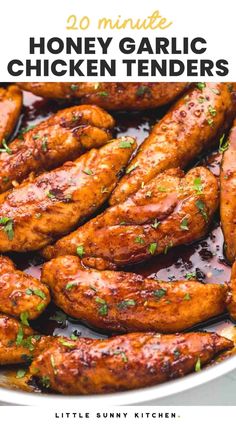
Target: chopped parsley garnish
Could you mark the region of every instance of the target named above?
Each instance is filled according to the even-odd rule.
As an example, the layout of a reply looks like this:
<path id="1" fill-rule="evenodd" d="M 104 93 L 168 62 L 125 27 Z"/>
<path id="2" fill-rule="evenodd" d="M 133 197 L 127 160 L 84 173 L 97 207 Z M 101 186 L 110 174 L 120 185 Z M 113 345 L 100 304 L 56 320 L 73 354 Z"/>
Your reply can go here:
<path id="1" fill-rule="evenodd" d="M 203 90 L 206 86 L 206 84 L 201 82 L 200 82 L 196 84 L 197 88 L 201 90 Z"/>
<path id="2" fill-rule="evenodd" d="M 138 164 L 133 164 L 135 165 L 131 165 L 128 169 L 127 167 L 126 174 L 129 174 L 138 167 Z"/>
<path id="3" fill-rule="evenodd" d="M 136 91 L 136 93 L 137 97 L 141 97 L 146 94 L 150 94 L 151 92 L 149 87 L 147 86 L 140 86 Z"/>
<path id="4" fill-rule="evenodd" d="M 195 365 L 195 372 L 197 372 L 201 371 L 201 360 L 199 357 Z"/>
<path id="5" fill-rule="evenodd" d="M 106 316 L 108 313 L 108 306 L 105 300 L 99 297 L 96 297 L 95 300 L 95 302 L 101 305 L 98 310 L 99 314 L 103 316 Z"/>
<path id="6" fill-rule="evenodd" d="M 84 249 L 83 245 L 81 245 L 77 247 L 76 252 L 79 257 L 82 258 L 85 252 L 84 253 Z"/>
<path id="7" fill-rule="evenodd" d="M 211 119 L 207 119 L 207 124 L 208 122 L 209 126 L 213 126 L 214 122 L 214 120 L 210 118 Z"/>
<path id="8" fill-rule="evenodd" d="M 182 219 L 180 224 L 180 228 L 184 231 L 190 230 L 189 229 L 188 224 L 188 220 L 186 217 Z"/>
<path id="9" fill-rule="evenodd" d="M 123 351 L 116 350 L 115 352 L 114 350 L 114 355 L 121 355 L 122 361 L 124 362 L 128 362 L 128 358 L 125 352 Z"/>
<path id="10" fill-rule="evenodd" d="M 19 379 L 23 378 L 26 374 L 27 371 L 24 369 L 19 369 L 16 374 L 16 378 Z"/>
<path id="11" fill-rule="evenodd" d="M 198 199 L 195 203 L 199 211 L 203 217 L 206 222 L 208 222 L 208 216 L 206 210 L 206 206 L 204 202 L 202 200 Z"/>
<path id="12" fill-rule="evenodd" d="M 124 140 L 120 141 L 119 146 L 121 148 L 131 148 L 134 143 L 134 140 L 130 139 L 126 140 Z"/>
<path id="13" fill-rule="evenodd" d="M 40 135 L 38 134 L 36 134 L 32 136 L 32 139 L 35 140 L 40 139 Z"/>
<path id="14" fill-rule="evenodd" d="M 93 175 L 93 171 L 91 169 L 87 168 L 86 167 L 83 171 L 83 173 L 87 174 L 85 175 L 91 175 L 89 176 Z"/>
<path id="15" fill-rule="evenodd" d="M 140 236 L 137 236 L 135 239 L 135 243 L 144 244 L 145 243 L 144 239 Z"/>
<path id="16" fill-rule="evenodd" d="M 227 138 L 225 141 L 225 134 L 223 134 L 220 139 L 219 144 L 219 153 L 223 153 L 228 149 L 229 145 L 229 141 Z"/>
<path id="17" fill-rule="evenodd" d="M 3 227 L 3 231 L 7 234 L 7 236 L 10 241 L 13 240 L 14 236 L 14 223 L 13 219 L 12 219 L 8 217 L 1 217 L 0 220 L 0 225 L 4 226 Z"/>
<path id="18" fill-rule="evenodd" d="M 2 143 L 3 148 L 0 148 L 0 152 L 2 153 L 6 153 L 10 155 L 12 154 L 12 150 L 9 148 L 5 139 L 4 140 L 3 138 Z"/>
<path id="19" fill-rule="evenodd" d="M 177 358 L 180 356 L 180 351 L 176 348 L 173 352 L 173 353 L 176 359 Z"/>
<path id="20" fill-rule="evenodd" d="M 164 253 L 165 254 L 167 254 L 169 249 L 172 247 L 173 247 L 173 242 L 171 241 L 165 246 Z"/>
<path id="21" fill-rule="evenodd" d="M 217 113 L 216 109 L 211 106 L 210 104 L 208 107 L 208 109 L 209 113 L 214 117 L 215 117 Z"/>
<path id="22" fill-rule="evenodd" d="M 28 326 L 29 326 L 28 318 L 29 316 L 28 312 L 22 312 L 20 315 L 20 319 L 23 325 Z"/>
<path id="23" fill-rule="evenodd" d="M 42 139 L 42 150 L 43 152 L 47 152 L 48 148 L 47 141 L 48 143 L 48 137 L 46 136 L 45 135 Z"/>
<path id="24" fill-rule="evenodd" d="M 39 311 L 40 311 L 46 307 L 45 303 L 40 303 L 37 307 L 36 309 Z"/>
<path id="25" fill-rule="evenodd" d="M 135 306 L 136 304 L 135 300 L 131 299 L 126 299 L 128 300 L 124 300 L 119 303 L 118 306 L 119 309 L 125 309 L 131 306 Z"/>
<path id="26" fill-rule="evenodd" d="M 55 364 L 55 360 L 53 355 L 50 355 L 50 360 L 55 376 L 57 374 L 56 365 Z"/>
<path id="27" fill-rule="evenodd" d="M 164 296 L 166 295 L 167 291 L 167 289 L 159 288 L 161 289 L 156 290 L 153 292 L 154 296 L 158 298 L 159 299 L 160 299 Z"/>
<path id="28" fill-rule="evenodd" d="M 35 125 L 30 125 L 21 129 L 18 135 L 18 139 L 22 139 L 21 140 L 25 137 L 23 137 L 25 133 L 26 133 L 35 128 Z"/>
<path id="29" fill-rule="evenodd" d="M 217 89 L 211 88 L 211 90 L 214 94 L 219 95 L 220 93 L 221 92 Z"/>
<path id="30" fill-rule="evenodd" d="M 187 280 L 192 280 L 190 279 L 196 278 L 196 273 L 194 272 L 190 273 L 192 272 L 188 273 L 187 274 L 186 272 L 185 277 Z"/>
<path id="31" fill-rule="evenodd" d="M 56 197 L 55 192 L 54 194 L 53 190 L 49 190 L 46 194 L 48 198 L 53 199 L 57 198 Z"/>
<path id="32" fill-rule="evenodd" d="M 98 96 L 104 97 L 108 96 L 108 92 L 104 91 L 102 91 L 96 94 L 100 95 Z"/>
<path id="33" fill-rule="evenodd" d="M 63 346 L 70 348 L 74 348 L 75 346 L 75 344 L 71 342 L 60 338 L 59 341 Z M 71 338 L 71 340 L 78 340 L 76 339 L 78 338 L 72 334 L 70 338 Z M 72 335 L 73 336 L 76 338 L 74 339 L 72 339 Z"/>
<path id="34" fill-rule="evenodd" d="M 159 192 L 166 192 L 167 190 L 167 188 L 162 186 L 160 186 L 157 188 Z"/>
<path id="35" fill-rule="evenodd" d="M 70 88 L 72 91 L 76 91 L 78 87 L 79 86 L 75 84 L 71 84 Z"/>
<path id="36" fill-rule="evenodd" d="M 162 223 L 159 221 L 156 220 L 158 219 L 155 219 L 152 225 L 150 226 L 155 229 L 159 227 L 158 226 Z"/>
<path id="37" fill-rule="evenodd" d="M 22 326 L 20 325 L 17 335 L 16 340 L 16 344 L 17 346 L 21 345 L 24 337 L 24 334 Z"/>
<path id="38" fill-rule="evenodd" d="M 196 177 L 194 180 L 193 186 L 194 190 L 198 193 L 196 194 L 201 194 L 203 193 L 203 189 L 202 182 L 200 177 Z"/>
<path id="39" fill-rule="evenodd" d="M 40 378 L 40 382 L 42 386 L 46 388 L 50 388 L 50 378 L 48 376 L 44 376 Z"/>
<path id="40" fill-rule="evenodd" d="M 75 283 L 68 283 L 65 288 L 66 290 L 70 290 L 74 287 L 78 285 Z"/>
<path id="41" fill-rule="evenodd" d="M 101 192 L 103 194 L 108 192 L 109 191 L 107 187 L 102 187 Z"/>
<path id="42" fill-rule="evenodd" d="M 44 300 L 46 299 L 46 297 L 45 293 L 41 290 L 37 288 L 30 288 L 26 289 L 26 294 L 31 295 L 33 294 L 39 297 Z"/>
<path id="43" fill-rule="evenodd" d="M 187 301 L 191 300 L 191 297 L 189 293 L 186 293 L 183 299 Z"/>
<path id="44" fill-rule="evenodd" d="M 78 339 L 78 335 L 77 337 L 76 335 L 72 333 L 70 336 L 70 339 L 74 341 L 76 341 Z"/>
<path id="45" fill-rule="evenodd" d="M 154 255 L 157 248 L 157 244 L 158 243 L 154 242 L 150 244 L 148 248 L 148 252 L 152 255 Z"/>

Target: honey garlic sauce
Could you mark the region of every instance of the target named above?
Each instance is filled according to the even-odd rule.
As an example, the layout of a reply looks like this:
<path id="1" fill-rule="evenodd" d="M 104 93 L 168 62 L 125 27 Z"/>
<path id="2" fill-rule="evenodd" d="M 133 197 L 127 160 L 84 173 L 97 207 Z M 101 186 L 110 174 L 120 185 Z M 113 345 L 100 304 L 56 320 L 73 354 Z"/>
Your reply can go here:
<path id="1" fill-rule="evenodd" d="M 145 276 L 168 281 L 196 278 L 201 281 L 206 282 L 222 283 L 229 281 L 231 269 L 225 261 L 223 254 L 223 237 L 219 222 L 220 217 L 216 216 L 207 237 L 193 244 L 170 250 L 166 255 L 160 255 L 146 262 L 130 267 L 126 267 L 125 270 L 140 273 Z M 51 304 L 38 320 L 33 322 L 33 327 L 41 333 L 67 336 L 73 335 L 96 338 L 107 337 L 107 334 L 101 333 L 76 320 L 69 317 L 60 310 Z M 112 113 L 117 123 L 114 135 L 136 137 L 139 146 L 147 136 L 151 128 L 166 112 L 167 108 L 159 108 L 158 110 L 146 111 L 139 113 Z M 24 107 L 21 122 L 21 129 L 34 125 L 45 119 L 58 110 L 69 106 L 74 103 L 67 103 L 44 100 L 29 93 L 24 93 Z M 220 335 L 232 338 L 236 343 L 236 326 L 229 319 L 227 314 L 208 323 L 204 323 L 195 328 L 210 331 L 217 331 Z M 43 259 L 33 252 L 27 255 L 17 254 L 11 256 L 18 267 L 34 277 L 39 278 Z M 204 157 L 198 158 L 195 164 L 202 164 L 206 166 L 218 177 L 221 157 L 217 150 Z M 24 383 L 19 383 L 15 377 L 15 369 L 7 370 L 0 377 L 0 386 L 18 387 L 24 390 L 34 390 L 39 391 L 37 387 L 26 388 Z M 220 360 L 226 356 L 222 355 Z"/>

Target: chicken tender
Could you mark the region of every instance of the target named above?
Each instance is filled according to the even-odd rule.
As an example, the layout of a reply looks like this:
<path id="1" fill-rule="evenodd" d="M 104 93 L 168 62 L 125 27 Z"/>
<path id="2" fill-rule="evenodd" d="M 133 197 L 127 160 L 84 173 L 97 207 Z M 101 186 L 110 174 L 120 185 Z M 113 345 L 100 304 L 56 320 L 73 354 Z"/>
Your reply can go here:
<path id="1" fill-rule="evenodd" d="M 222 139 L 224 144 L 223 150 L 228 149 L 224 152 L 222 163 L 220 177 L 220 208 L 221 222 L 224 236 L 225 246 L 225 253 L 227 260 L 232 264 L 236 258 L 236 119 L 229 135 L 229 141 Z"/>
<path id="2" fill-rule="evenodd" d="M 62 164 L 68 160 L 74 160 L 87 150 L 99 147 L 105 144 L 112 138 L 110 130 L 114 125 L 114 120 L 108 113 L 95 106 L 85 106 L 76 106 L 60 111 L 13 141 L 4 152 L 0 153 L 0 193 L 7 191 L 16 182 L 21 182 L 32 172 L 37 173 L 40 171 L 53 169 Z"/>
<path id="3" fill-rule="evenodd" d="M 128 198 L 125 202 L 111 207 L 72 233 L 56 242 L 54 246 L 49 246 L 43 250 L 44 256 L 49 259 L 53 257 L 67 254 L 74 255 L 79 254 L 83 258 L 83 262 L 89 266 L 102 269 L 102 260 L 105 261 L 103 269 L 113 269 L 118 266 L 122 266 L 143 261 L 161 253 L 166 253 L 170 248 L 197 240 L 206 234 L 209 224 L 218 205 L 218 187 L 217 180 L 210 171 L 202 167 L 197 167 L 188 172 L 185 177 L 183 172 L 177 169 L 167 171 L 157 176 L 136 193 Z"/>
<path id="4" fill-rule="evenodd" d="M 0 87 L 0 143 L 1 145 L 3 140 L 8 138 L 13 132 L 20 115 L 22 106 L 22 94 L 20 89 L 15 85 L 11 85 L 6 88 Z M 4 145 L 1 146 L 1 148 L 6 150 L 6 146 L 4 149 Z"/>
<path id="5" fill-rule="evenodd" d="M 233 96 L 231 92 L 232 87 L 225 83 L 198 83 L 195 87 L 191 88 L 170 110 L 153 128 L 150 134 L 140 147 L 137 154 L 131 162 L 130 166 L 111 197 L 110 202 L 111 205 L 118 204 L 122 202 L 131 194 L 135 192 L 144 184 L 148 182 L 159 173 L 174 167 L 179 167 L 184 168 L 204 150 L 212 146 L 218 139 L 218 138 L 231 123 L 236 111 L 236 104 Z"/>
<path id="6" fill-rule="evenodd" d="M 86 153 L 74 162 L 66 162 L 62 167 L 39 176 L 31 182 L 27 181 L 11 191 L 0 195 L 0 252 L 37 250 L 52 242 L 55 238 L 65 234 L 74 229 L 84 219 L 92 214 L 105 202 L 116 185 L 121 172 L 128 162 L 132 153 L 136 146 L 135 140 L 130 137 L 126 138 L 122 137 L 109 143 L 98 150 L 93 149 Z"/>
<path id="7" fill-rule="evenodd" d="M 203 284 L 197 281 L 185 281 L 165 282 L 143 277 L 134 273 L 111 271 L 100 271 L 84 268 L 79 258 L 74 256 L 60 256 L 43 265 L 41 280 L 50 287 L 54 303 L 70 316 L 84 321 L 90 325 L 105 330 L 110 330 L 115 332 L 154 331 L 169 333 L 184 330 L 224 312 L 226 307 L 227 285 Z"/>
<path id="8" fill-rule="evenodd" d="M 48 288 L 37 279 L 21 271 L 16 270 L 15 266 L 9 258 L 0 256 L 0 312 L 18 317 L 24 314 L 24 316 L 31 320 L 37 318 L 43 311 L 50 302 L 50 294 Z"/>
<path id="9" fill-rule="evenodd" d="M 222 351 L 233 348 L 233 342 L 214 333 L 193 333 L 170 335 L 161 335 L 157 333 L 133 333 L 104 340 L 80 339 L 74 342 L 69 339 L 58 339 L 58 343 L 54 344 L 35 358 L 30 367 L 30 372 L 46 387 L 63 394 L 85 394 L 106 393 L 145 387 L 181 377 L 193 371 L 198 371 L 216 355 Z"/>
<path id="10" fill-rule="evenodd" d="M 235 261 L 232 267 L 230 284 L 229 301 L 228 306 L 228 310 L 232 319 L 236 321 L 236 263 Z"/>
<path id="11" fill-rule="evenodd" d="M 137 83 L 117 82 L 99 83 L 88 83 L 90 82 L 72 84 L 63 82 L 61 83 L 17 83 L 24 90 L 30 91 L 39 96 L 48 98 L 69 99 L 79 98 L 82 103 L 90 104 L 94 104 L 109 110 L 115 110 L 130 109 L 135 110 L 142 109 L 155 108 L 171 102 L 185 90 L 189 84 L 182 82 L 175 83 L 171 82 L 165 83 Z"/>
<path id="12" fill-rule="evenodd" d="M 32 329 L 22 324 L 14 318 L 6 316 L 7 315 L 0 314 L 0 365 L 4 365 L 21 363 L 29 361 L 34 348 L 35 343 L 37 343 L 39 336 L 35 335 Z"/>

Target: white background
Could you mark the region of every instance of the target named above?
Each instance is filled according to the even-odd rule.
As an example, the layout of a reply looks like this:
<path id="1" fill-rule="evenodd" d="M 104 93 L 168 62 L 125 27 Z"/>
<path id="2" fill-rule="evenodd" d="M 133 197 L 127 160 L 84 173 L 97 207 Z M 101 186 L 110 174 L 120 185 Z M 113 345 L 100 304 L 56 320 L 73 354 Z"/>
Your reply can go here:
<path id="1" fill-rule="evenodd" d="M 0 70 L 0 78 L 3 82 L 16 80 L 7 73 L 7 64 L 11 59 L 18 58 L 24 61 L 29 55 L 29 37 L 38 37 L 43 36 L 47 38 L 54 37 L 105 37 L 110 36 L 114 37 L 109 59 L 122 59 L 117 48 L 118 38 L 129 36 L 137 40 L 145 36 L 151 40 L 156 37 L 182 37 L 186 36 L 190 38 L 201 36 L 207 40 L 207 52 L 202 55 L 183 55 L 178 59 L 197 58 L 205 58 L 215 60 L 225 58 L 229 63 L 230 74 L 224 80 L 234 81 L 236 73 L 235 44 L 235 2 L 231 0 L 218 1 L 214 0 L 150 0 L 146 1 L 119 0 L 115 1 L 109 0 L 42 0 L 38 1 L 26 0 L 7 0 L 1 5 L 0 42 L 1 59 Z M 164 31 L 159 29 L 143 31 L 133 30 L 97 30 L 97 24 L 98 18 L 106 17 L 115 18 L 120 15 L 124 18 L 143 18 L 152 14 L 155 10 L 159 10 L 161 14 L 174 24 Z M 74 14 L 80 17 L 86 15 L 90 17 L 91 25 L 89 30 L 82 31 L 66 30 L 67 16 Z M 112 80 L 122 81 L 126 80 L 124 66 L 118 66 L 118 76 Z M 167 78 L 161 77 L 166 81 L 177 80 L 182 81 L 186 80 L 186 75 L 178 77 Z M 66 76 L 47 79 L 53 81 L 64 81 L 73 79 Z M 48 54 L 40 57 L 47 59 L 58 59 L 60 55 L 52 55 Z M 201 78 L 201 80 L 219 80 L 219 76 L 213 77 Z M 102 81 L 100 77 L 90 77 L 91 81 Z M 18 81 L 29 79 L 24 76 L 17 77 Z M 36 77 L 37 81 L 44 81 L 45 77 Z M 60 59 L 68 59 L 67 55 L 61 54 Z M 78 58 L 78 55 L 70 58 L 79 59 L 84 59 L 83 55 Z M 126 58 L 135 58 L 135 55 L 126 55 Z M 135 75 L 128 80 L 138 80 Z M 171 58 L 170 54 L 161 58 Z M 196 77 L 192 77 L 187 80 L 196 80 Z M 89 79 L 80 77 L 80 81 Z M 142 55 L 142 60 L 149 57 Z M 97 59 L 102 58 L 98 52 Z M 35 80 L 35 76 L 32 76 L 31 81 Z M 147 76 L 142 79 L 148 81 Z M 153 60 L 158 58 L 152 55 Z M 152 78 L 154 82 L 158 78 Z M 94 59 L 94 54 L 90 57 Z"/>

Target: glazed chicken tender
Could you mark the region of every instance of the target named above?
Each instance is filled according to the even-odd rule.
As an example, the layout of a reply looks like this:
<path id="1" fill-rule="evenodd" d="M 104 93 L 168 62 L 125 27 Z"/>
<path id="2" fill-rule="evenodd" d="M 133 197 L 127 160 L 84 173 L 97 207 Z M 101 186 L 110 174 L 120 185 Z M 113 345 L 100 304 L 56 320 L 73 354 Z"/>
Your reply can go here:
<path id="1" fill-rule="evenodd" d="M 169 170 L 159 175 L 123 203 L 109 208 L 99 215 L 72 233 L 58 241 L 52 246 L 45 248 L 43 254 L 47 259 L 66 254 L 74 255 L 78 254 L 82 257 L 85 264 L 97 268 L 110 269 L 146 260 L 160 253 L 166 253 L 171 247 L 193 242 L 206 234 L 209 224 L 218 205 L 218 187 L 217 180 L 210 171 L 202 167 L 197 167 L 188 172 L 185 177 L 184 172 L 178 169 Z M 101 261 L 105 261 L 104 268 Z"/>
<path id="2" fill-rule="evenodd" d="M 97 150 L 93 149 L 86 153 L 74 162 L 67 162 L 62 167 L 39 176 L 31 182 L 26 181 L 17 188 L 0 195 L 0 252 L 37 250 L 52 242 L 55 238 L 72 230 L 84 219 L 96 211 L 107 199 L 117 183 L 121 171 L 126 165 L 136 145 L 134 139 L 128 137 L 115 140 Z"/>
<path id="3" fill-rule="evenodd" d="M 220 177 L 220 184 L 221 188 L 220 193 L 220 206 L 221 222 L 224 236 L 225 246 L 225 254 L 229 262 L 233 263 L 236 258 L 236 120 L 235 120 L 229 136 L 229 140 L 225 148 L 227 148 L 228 143 L 228 149 L 224 152 L 222 163 Z"/>
<path id="4" fill-rule="evenodd" d="M 232 267 L 230 285 L 230 290 L 229 297 L 228 310 L 232 319 L 236 321 L 236 263 L 235 261 Z"/>
<path id="5" fill-rule="evenodd" d="M 88 83 L 90 82 L 70 84 L 72 83 L 42 83 L 19 83 L 18 85 L 24 90 L 30 91 L 35 94 L 42 97 L 57 99 L 70 99 L 79 98 L 82 103 L 90 104 L 94 104 L 109 110 L 133 109 L 131 110 L 154 108 L 168 103 L 172 101 L 186 89 L 189 84 L 181 82 L 177 83 L 132 83 Z"/>
<path id="6" fill-rule="evenodd" d="M 15 266 L 9 258 L 0 256 L 0 312 L 18 317 L 19 317 L 23 314 L 30 319 L 34 319 L 39 316 L 50 302 L 50 294 L 48 288 L 37 279 L 21 271 L 16 270 Z"/>
<path id="7" fill-rule="evenodd" d="M 33 350 L 34 350 L 34 346 L 38 339 L 38 336 L 34 334 L 33 330 L 29 327 L 23 325 L 18 321 L 15 318 L 9 317 L 6 315 L 0 314 L 0 365 L 16 364 L 19 363 L 28 362 Z"/>
<path id="8" fill-rule="evenodd" d="M 0 143 L 1 145 L 3 140 L 8 138 L 13 132 L 20 115 L 22 106 L 22 94 L 19 88 L 14 85 L 12 85 L 5 88 L 0 87 Z M 0 147 L 4 149 L 4 145 Z"/>
<path id="9" fill-rule="evenodd" d="M 43 384 L 47 383 L 47 387 L 62 394 L 85 394 L 106 393 L 149 386 L 177 378 L 199 369 L 210 361 L 214 356 L 220 352 L 233 347 L 233 342 L 214 333 L 199 333 L 168 335 L 162 335 L 155 333 L 133 333 L 104 340 L 80 339 L 74 342 L 69 339 L 59 339 L 57 343 L 46 349 L 31 363 L 30 372 Z"/>
<path id="10" fill-rule="evenodd" d="M 224 312 L 226 307 L 227 285 L 203 284 L 197 281 L 185 281 L 165 282 L 143 277 L 134 273 L 111 271 L 100 271 L 83 268 L 79 258 L 74 256 L 65 256 L 56 258 L 45 264 L 42 270 L 42 281 L 50 286 L 54 303 L 70 316 L 82 320 L 95 327 L 106 330 L 111 330 L 117 332 L 146 331 L 155 331 L 167 333 L 181 331 Z"/>
<path id="11" fill-rule="evenodd" d="M 150 134 L 140 147 L 137 154 L 131 162 L 130 166 L 111 197 L 110 202 L 111 205 L 118 204 L 122 202 L 131 194 L 135 192 L 144 184 L 148 182 L 159 173 L 169 168 L 178 167 L 184 168 L 204 150 L 210 147 L 215 143 L 218 142 L 218 138 L 231 123 L 236 110 L 236 106 L 231 91 L 236 87 L 225 83 L 200 83 L 188 91 L 153 128 Z"/>
<path id="12" fill-rule="evenodd" d="M 28 176 L 32 172 L 38 173 L 39 171 L 52 169 L 62 164 L 68 160 L 73 160 L 89 149 L 99 147 L 105 144 L 112 138 L 110 130 L 114 125 L 114 120 L 108 113 L 95 106 L 84 106 L 72 107 L 58 112 L 32 129 L 24 133 L 8 145 L 8 149 L 0 154 L 0 192 L 6 191 L 12 187 L 12 183 L 20 182 Z"/>

